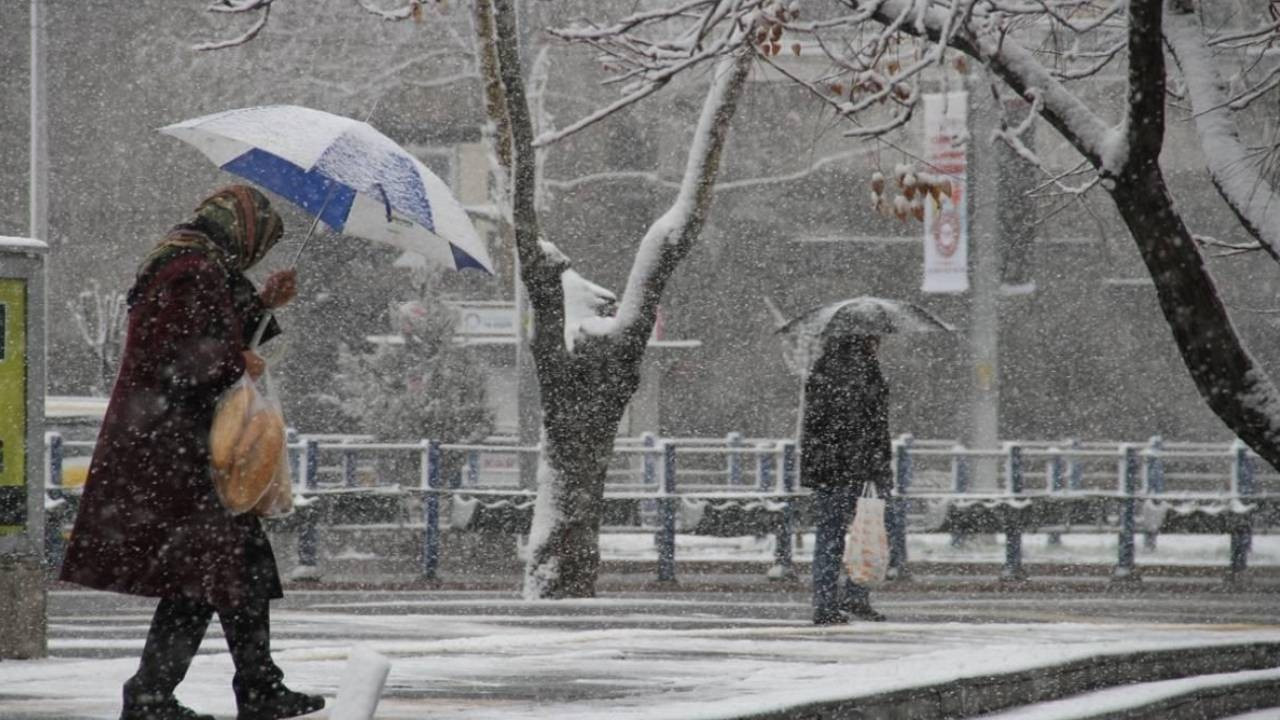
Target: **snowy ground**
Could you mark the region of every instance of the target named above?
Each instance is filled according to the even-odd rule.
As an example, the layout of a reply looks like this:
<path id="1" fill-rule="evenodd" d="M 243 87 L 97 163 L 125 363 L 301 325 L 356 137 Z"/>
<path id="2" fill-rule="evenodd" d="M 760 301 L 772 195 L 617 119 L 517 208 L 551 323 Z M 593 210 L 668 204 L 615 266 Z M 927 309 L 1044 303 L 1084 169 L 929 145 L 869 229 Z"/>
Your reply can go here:
<path id="1" fill-rule="evenodd" d="M 391 657 L 393 665 L 378 718 L 567 718 L 670 719 L 723 718 L 815 701 L 848 697 L 1131 650 L 1280 640 L 1280 599 L 1261 594 L 1248 597 L 1038 597 L 1031 599 L 910 597 L 884 601 L 881 607 L 899 622 L 820 629 L 810 626 L 804 596 L 780 594 L 725 598 L 712 595 L 628 596 L 576 602 L 528 603 L 497 593 L 407 592 L 292 592 L 272 618 L 277 656 L 293 685 L 332 696 L 340 682 L 348 650 L 362 644 Z M 111 718 L 118 713 L 119 684 L 133 672 L 149 616 L 148 602 L 89 592 L 57 592 L 51 597 L 51 659 L 0 664 L 0 718 Z M 229 689 L 232 667 L 215 624 L 179 695 L 193 706 L 229 718 L 235 713 Z M 1192 610 L 1200 617 L 1229 622 L 1174 624 Z"/>

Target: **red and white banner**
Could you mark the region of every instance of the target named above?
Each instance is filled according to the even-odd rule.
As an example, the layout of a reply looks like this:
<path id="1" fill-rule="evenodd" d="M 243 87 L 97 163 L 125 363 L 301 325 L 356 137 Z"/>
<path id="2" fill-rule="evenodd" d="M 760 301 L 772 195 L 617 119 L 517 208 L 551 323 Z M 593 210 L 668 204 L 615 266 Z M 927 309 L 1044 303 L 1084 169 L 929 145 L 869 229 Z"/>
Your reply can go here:
<path id="1" fill-rule="evenodd" d="M 924 157 L 927 171 L 950 178 L 952 191 L 950 197 L 942 196 L 939 205 L 927 199 L 925 203 L 924 232 L 924 272 L 922 291 L 928 293 L 963 293 L 969 289 L 968 271 L 967 175 L 966 147 L 967 141 L 967 92 L 957 92 L 927 94 L 923 97 L 925 146 Z"/>

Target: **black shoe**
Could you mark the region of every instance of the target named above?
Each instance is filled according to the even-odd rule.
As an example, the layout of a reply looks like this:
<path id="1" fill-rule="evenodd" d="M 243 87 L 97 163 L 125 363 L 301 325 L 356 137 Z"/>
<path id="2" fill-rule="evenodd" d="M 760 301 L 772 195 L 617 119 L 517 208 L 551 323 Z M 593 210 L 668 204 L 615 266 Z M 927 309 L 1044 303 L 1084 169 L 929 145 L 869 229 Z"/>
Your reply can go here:
<path id="1" fill-rule="evenodd" d="M 183 705 L 173 696 L 158 697 L 141 693 L 135 694 L 126 693 L 125 701 L 120 720 L 217 720 L 214 716 L 199 713 Z"/>
<path id="2" fill-rule="evenodd" d="M 325 707 L 325 700 L 322 696 L 300 693 L 290 690 L 277 680 L 264 686 L 244 688 L 235 687 L 238 710 L 237 720 L 278 720 L 300 716 L 315 712 Z"/>
<path id="3" fill-rule="evenodd" d="M 839 606 L 840 610 L 852 620 L 882 622 L 886 620 L 885 616 L 872 608 L 869 601 L 869 594 L 865 587 L 849 582 L 846 586 L 844 597 Z"/>
<path id="4" fill-rule="evenodd" d="M 847 607 L 844 610 L 848 615 L 851 620 L 857 620 L 877 622 L 885 622 L 887 617 L 867 605 L 854 610 Z"/>
<path id="5" fill-rule="evenodd" d="M 813 622 L 815 626 L 829 626 L 850 623 L 850 616 L 838 609 L 819 609 L 814 611 Z"/>

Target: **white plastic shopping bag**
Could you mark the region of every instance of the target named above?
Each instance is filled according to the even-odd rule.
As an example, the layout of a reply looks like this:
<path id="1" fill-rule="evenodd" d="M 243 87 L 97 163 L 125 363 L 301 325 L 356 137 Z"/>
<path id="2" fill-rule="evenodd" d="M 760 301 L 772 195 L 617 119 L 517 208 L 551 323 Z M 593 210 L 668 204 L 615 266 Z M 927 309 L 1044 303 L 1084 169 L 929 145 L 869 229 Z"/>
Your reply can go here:
<path id="1" fill-rule="evenodd" d="M 849 579 L 861 585 L 878 585 L 886 579 L 889 563 L 889 548 L 885 520 L 886 502 L 877 495 L 872 483 L 867 482 L 857 503 L 855 515 L 851 523 L 845 549 L 844 561 Z"/>
<path id="2" fill-rule="evenodd" d="M 284 422 L 278 398 L 273 394 L 268 372 L 255 382 L 247 373 L 219 398 L 210 435 L 210 462 L 215 489 L 223 505 L 235 515 L 251 511 L 264 515 L 285 512 L 291 507 L 291 489 L 287 470 Z M 285 484 L 284 493 L 280 492 L 279 482 Z"/>

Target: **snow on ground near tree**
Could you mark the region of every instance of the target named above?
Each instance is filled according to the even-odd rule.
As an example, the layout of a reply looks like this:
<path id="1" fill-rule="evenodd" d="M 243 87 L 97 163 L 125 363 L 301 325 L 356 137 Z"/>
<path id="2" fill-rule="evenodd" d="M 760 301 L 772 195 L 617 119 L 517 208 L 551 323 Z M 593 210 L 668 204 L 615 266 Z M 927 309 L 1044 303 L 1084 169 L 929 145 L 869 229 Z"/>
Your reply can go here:
<path id="1" fill-rule="evenodd" d="M 1024 563 L 1047 563 L 1114 564 L 1117 559 L 1117 534 L 1064 534 L 1059 545 L 1051 545 L 1047 534 L 1024 534 L 1023 539 Z M 1225 535 L 1182 535 L 1159 535 L 1155 550 L 1145 548 L 1141 534 L 1134 541 L 1137 564 L 1227 566 L 1229 562 L 1229 538 Z M 963 547 L 953 547 L 948 533 L 908 534 L 908 557 L 913 561 L 1003 563 L 1005 558 L 1004 535 L 970 539 Z M 676 560 L 727 561 L 773 561 L 774 536 L 725 538 L 677 534 L 676 539 Z M 614 560 L 640 560 L 656 558 L 653 533 L 606 533 L 601 536 L 602 557 Z M 1255 535 L 1249 561 L 1250 566 L 1280 566 L 1280 535 Z M 794 552 L 795 559 L 809 561 L 812 555 L 813 535 L 808 532 Z"/>
<path id="2" fill-rule="evenodd" d="M 1243 642 L 1280 642 L 1280 626 L 1083 623 L 888 623 L 817 629 L 803 620 L 769 618 L 764 602 L 753 617 L 732 617 L 705 603 L 612 598 L 581 601 L 535 602 L 430 595 L 418 605 L 369 593 L 349 593 L 327 598 L 303 595 L 273 616 L 275 652 L 292 686 L 333 696 L 342 680 L 349 649 L 364 645 L 390 658 L 392 665 L 378 718 L 541 718 L 641 720 L 719 718 L 1065 662 L 1102 654 Z M 134 671 L 149 617 L 144 602 L 122 601 L 119 612 L 99 611 L 113 596 L 80 592 L 76 608 L 58 611 L 51 618 L 51 660 L 5 662 L 0 690 L 0 718 L 112 718 L 118 713 L 120 684 Z M 235 712 L 229 686 L 233 668 L 215 624 L 178 695 L 191 706 L 229 717 Z M 719 623 L 702 627 L 681 623 L 701 618 Z M 455 614 L 460 602 L 470 614 Z"/>

